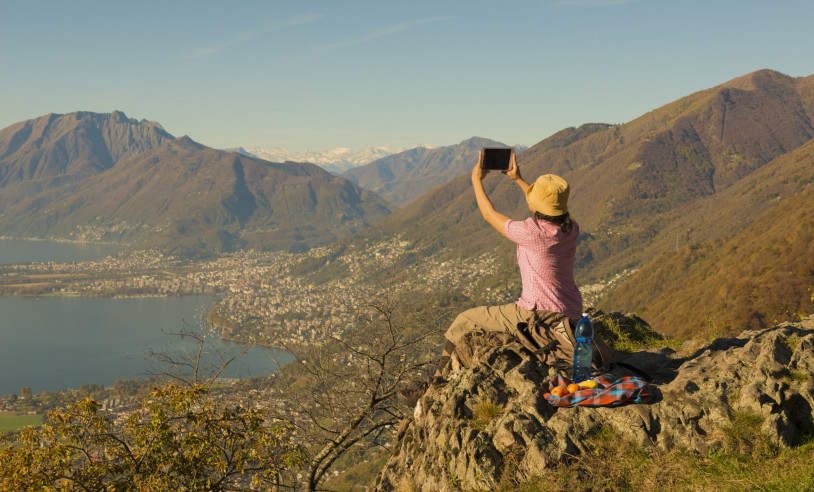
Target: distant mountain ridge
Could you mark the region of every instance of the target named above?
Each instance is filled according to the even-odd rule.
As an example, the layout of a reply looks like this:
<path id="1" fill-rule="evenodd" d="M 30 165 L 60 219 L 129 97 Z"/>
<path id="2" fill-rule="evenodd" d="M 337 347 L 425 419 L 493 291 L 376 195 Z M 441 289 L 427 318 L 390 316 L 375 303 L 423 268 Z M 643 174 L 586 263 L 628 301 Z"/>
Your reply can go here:
<path id="1" fill-rule="evenodd" d="M 348 170 L 342 175 L 363 187 L 375 192 L 395 206 L 403 206 L 425 193 L 446 183 L 452 179 L 470 172 L 477 160 L 480 149 L 484 147 L 510 147 L 504 143 L 480 137 L 473 137 L 455 145 L 432 148 L 419 147 L 381 158 L 367 165 Z M 519 153 L 525 147 L 515 146 Z"/>
<path id="2" fill-rule="evenodd" d="M 340 174 L 350 169 L 361 166 L 390 155 L 406 150 L 387 145 L 368 147 L 359 151 L 354 151 L 349 148 L 338 148 L 326 151 L 313 151 L 291 152 L 283 148 L 266 149 L 256 146 L 248 150 L 242 149 L 247 155 L 252 155 L 273 162 L 311 162 L 334 174 Z"/>
<path id="3" fill-rule="evenodd" d="M 386 204 L 377 196 L 312 164 L 277 163 L 208 148 L 185 137 L 175 139 L 154 123 L 133 121 L 118 112 L 111 114 L 77 113 L 49 116 L 17 124 L 0 131 L 0 174 L 3 178 L 0 194 L 0 234 L 16 237 L 62 238 L 122 242 L 139 245 L 227 250 L 242 248 L 299 250 L 322 244 L 372 225 L 390 212 Z"/>
<path id="4" fill-rule="evenodd" d="M 157 147 L 174 137 L 165 131 L 158 123 L 131 119 L 119 111 L 108 114 L 81 112 L 64 115 L 51 114 L 12 125 L 0 131 L 0 209 L 18 201 L 29 195 L 94 176 L 112 167 L 117 162 L 128 157 Z"/>

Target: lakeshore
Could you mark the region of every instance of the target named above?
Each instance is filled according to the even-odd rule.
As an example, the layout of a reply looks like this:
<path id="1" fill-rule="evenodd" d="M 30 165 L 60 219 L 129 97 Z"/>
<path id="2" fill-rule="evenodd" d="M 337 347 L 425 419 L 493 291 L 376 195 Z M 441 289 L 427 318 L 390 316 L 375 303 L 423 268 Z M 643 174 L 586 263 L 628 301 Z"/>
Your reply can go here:
<path id="1" fill-rule="evenodd" d="M 7 264 L 17 264 L 46 261 L 61 262 L 94 261 L 109 255 L 114 255 L 125 249 L 125 245 L 111 243 L 80 241 L 64 239 L 20 238 L 0 236 L 0 265 Z"/>

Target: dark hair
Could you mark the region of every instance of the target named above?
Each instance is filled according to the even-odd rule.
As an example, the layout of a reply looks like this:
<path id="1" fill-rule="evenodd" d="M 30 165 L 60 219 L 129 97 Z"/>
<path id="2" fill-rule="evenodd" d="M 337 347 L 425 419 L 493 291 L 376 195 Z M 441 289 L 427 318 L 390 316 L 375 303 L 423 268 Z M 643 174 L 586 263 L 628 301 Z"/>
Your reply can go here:
<path id="1" fill-rule="evenodd" d="M 539 212 L 535 211 L 534 214 L 534 218 L 537 220 L 543 220 L 559 225 L 562 232 L 568 234 L 573 228 L 573 221 L 570 217 L 570 215 L 567 211 L 565 214 L 557 216 L 551 216 L 543 214 Z"/>

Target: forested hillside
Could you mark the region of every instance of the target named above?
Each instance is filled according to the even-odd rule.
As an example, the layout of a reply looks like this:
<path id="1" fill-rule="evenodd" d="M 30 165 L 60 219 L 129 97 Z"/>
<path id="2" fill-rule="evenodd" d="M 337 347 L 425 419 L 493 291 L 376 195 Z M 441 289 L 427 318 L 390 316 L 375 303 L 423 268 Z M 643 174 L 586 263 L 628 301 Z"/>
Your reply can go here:
<path id="1" fill-rule="evenodd" d="M 611 294 L 602 305 L 635 311 L 658 326 L 670 327 L 673 334 L 687 335 L 705 329 L 721 335 L 734 333 L 744 329 L 757 329 L 785 320 L 801 318 L 814 311 L 814 230 L 811 213 L 814 208 L 814 140 L 799 149 L 772 162 L 736 190 L 703 204 L 695 216 L 706 215 L 710 224 L 720 224 L 721 231 L 733 231 L 721 236 L 706 240 L 688 242 L 678 231 L 676 246 L 657 256 Z M 757 216 L 748 226 L 737 226 L 741 221 L 726 218 L 746 212 Z M 693 226 L 684 220 L 688 236 L 692 237 Z M 737 200 L 737 193 L 747 200 Z M 738 211 L 732 204 L 742 204 Z"/>

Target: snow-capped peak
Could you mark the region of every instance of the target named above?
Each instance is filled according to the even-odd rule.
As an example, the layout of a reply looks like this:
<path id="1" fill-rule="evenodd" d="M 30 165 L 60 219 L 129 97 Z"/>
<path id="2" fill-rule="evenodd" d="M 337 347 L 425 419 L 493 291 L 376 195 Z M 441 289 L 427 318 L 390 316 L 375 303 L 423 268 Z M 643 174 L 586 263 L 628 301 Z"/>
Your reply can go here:
<path id="1" fill-rule="evenodd" d="M 270 150 L 257 146 L 248 149 L 249 153 L 263 159 L 274 162 L 283 162 L 287 161 L 300 162 L 308 162 L 316 164 L 332 173 L 339 174 L 352 168 L 361 166 L 392 154 L 401 152 L 405 150 L 387 145 L 382 146 L 372 146 L 356 152 L 349 148 L 341 147 L 326 151 L 314 151 L 292 152 L 280 147 L 275 147 Z"/>

